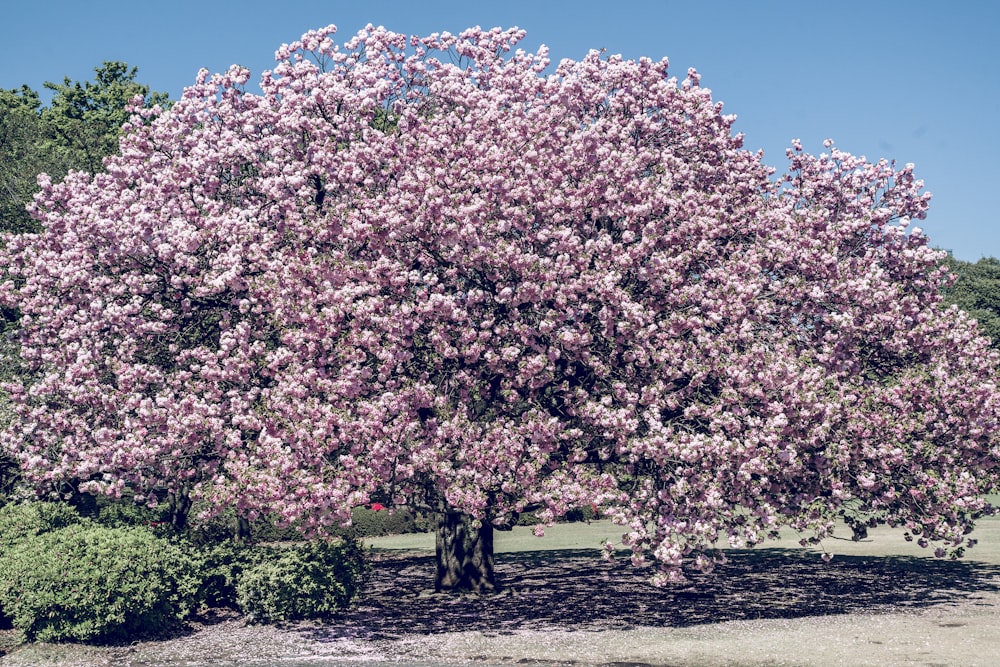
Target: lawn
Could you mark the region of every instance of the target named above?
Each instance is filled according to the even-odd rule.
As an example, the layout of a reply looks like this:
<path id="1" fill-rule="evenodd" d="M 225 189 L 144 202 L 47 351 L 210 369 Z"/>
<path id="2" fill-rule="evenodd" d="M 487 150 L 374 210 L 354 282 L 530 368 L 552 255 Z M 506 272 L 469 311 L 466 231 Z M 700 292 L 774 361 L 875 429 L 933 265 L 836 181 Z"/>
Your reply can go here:
<path id="1" fill-rule="evenodd" d="M 589 522 L 561 523 L 546 528 L 544 537 L 535 537 L 532 527 L 518 526 L 509 531 L 495 532 L 495 550 L 497 554 L 593 549 L 596 557 L 605 539 L 619 544 L 624 529 L 607 520 Z M 926 557 L 933 560 L 933 549 L 923 549 L 914 542 L 906 542 L 903 537 L 904 529 L 883 527 L 870 530 L 867 538 L 858 542 L 851 541 L 851 529 L 843 526 L 836 531 L 837 537 L 825 541 L 821 548 L 804 548 L 799 546 L 799 538 L 793 531 L 785 530 L 780 540 L 764 542 L 757 549 L 784 549 L 819 554 L 824 550 L 836 556 Z M 967 552 L 964 560 L 1000 565 L 1000 517 L 992 517 L 979 520 L 971 537 L 978 539 L 978 544 Z M 406 552 L 434 552 L 434 534 L 423 533 L 367 538 L 366 543 L 377 553 Z"/>

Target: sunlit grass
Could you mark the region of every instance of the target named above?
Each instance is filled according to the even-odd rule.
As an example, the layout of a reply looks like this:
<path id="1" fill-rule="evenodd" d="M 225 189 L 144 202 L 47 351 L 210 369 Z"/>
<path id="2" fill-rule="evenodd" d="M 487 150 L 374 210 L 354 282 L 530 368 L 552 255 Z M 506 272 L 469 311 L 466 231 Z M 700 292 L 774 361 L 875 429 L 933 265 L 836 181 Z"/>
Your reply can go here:
<path id="1" fill-rule="evenodd" d="M 510 553 L 551 550 L 580 550 L 593 549 L 596 556 L 605 540 L 619 545 L 624 529 L 607 520 L 558 524 L 545 528 L 545 537 L 536 537 L 530 527 L 518 526 L 510 531 L 496 531 L 495 536 L 495 553 Z M 825 551 L 833 555 L 868 556 L 913 556 L 933 558 L 933 549 L 923 549 L 914 542 L 905 542 L 903 528 L 878 527 L 870 530 L 867 538 L 858 542 L 851 541 L 851 530 L 843 525 L 835 534 L 835 538 L 826 540 L 818 547 L 801 547 L 798 542 L 800 538 L 794 531 L 784 530 L 780 540 L 766 542 L 758 546 L 792 549 L 802 549 L 819 553 Z M 965 559 L 1000 565 L 1000 517 L 980 519 L 970 537 L 978 540 L 978 544 L 967 551 Z M 367 538 L 366 543 L 376 550 L 409 551 L 430 553 L 434 551 L 434 535 L 429 533 Z"/>

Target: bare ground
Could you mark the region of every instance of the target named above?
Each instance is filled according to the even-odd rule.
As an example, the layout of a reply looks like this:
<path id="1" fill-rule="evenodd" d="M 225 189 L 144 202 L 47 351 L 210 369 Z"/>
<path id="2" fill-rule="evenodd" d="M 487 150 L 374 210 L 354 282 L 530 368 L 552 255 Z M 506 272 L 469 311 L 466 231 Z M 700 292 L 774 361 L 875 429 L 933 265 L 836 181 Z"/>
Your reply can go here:
<path id="1" fill-rule="evenodd" d="M 729 552 L 729 563 L 706 575 L 692 575 L 691 583 L 656 590 L 647 583 L 647 573 L 623 563 L 603 563 L 589 549 L 498 554 L 498 573 L 506 592 L 495 596 L 458 598 L 431 595 L 433 560 L 425 555 L 382 555 L 360 606 L 328 620 L 282 626 L 249 626 L 230 613 L 213 611 L 192 622 L 184 631 L 168 639 L 104 647 L 38 645 L 19 647 L 0 659 L 2 667 L 35 665 L 105 667 L 151 667 L 263 665 L 284 667 L 363 662 L 498 665 L 645 665 L 694 666 L 861 665 L 982 666 L 1000 665 L 1000 566 L 974 561 L 941 561 L 909 556 L 839 556 L 825 565 L 815 553 L 789 549 L 758 549 L 751 552 Z"/>

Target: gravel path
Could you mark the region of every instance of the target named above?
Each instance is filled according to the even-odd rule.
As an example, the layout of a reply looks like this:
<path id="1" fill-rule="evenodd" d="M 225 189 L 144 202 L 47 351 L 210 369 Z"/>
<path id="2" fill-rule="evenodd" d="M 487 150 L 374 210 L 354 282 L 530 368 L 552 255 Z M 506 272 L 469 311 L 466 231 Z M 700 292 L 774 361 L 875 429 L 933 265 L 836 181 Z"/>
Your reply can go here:
<path id="1" fill-rule="evenodd" d="M 433 665 L 639 665 L 702 666 L 851 665 L 992 666 L 1000 664 L 1000 568 L 970 561 L 956 562 L 907 557 L 839 557 L 826 566 L 813 554 L 777 549 L 730 553 L 730 562 L 709 575 L 694 576 L 690 585 L 655 590 L 646 583 L 646 574 L 621 563 L 602 563 L 589 552 L 538 552 L 500 555 L 497 569 L 506 593 L 486 599 L 430 596 L 432 560 L 425 556 L 392 557 L 380 561 L 361 605 L 325 622 L 272 626 L 248 626 L 230 613 L 207 614 L 174 638 L 107 647 L 37 645 L 20 648 L 0 659 L 2 667 L 45 665 L 56 667 L 231 667 L 246 665 L 281 667 L 388 662 Z"/>

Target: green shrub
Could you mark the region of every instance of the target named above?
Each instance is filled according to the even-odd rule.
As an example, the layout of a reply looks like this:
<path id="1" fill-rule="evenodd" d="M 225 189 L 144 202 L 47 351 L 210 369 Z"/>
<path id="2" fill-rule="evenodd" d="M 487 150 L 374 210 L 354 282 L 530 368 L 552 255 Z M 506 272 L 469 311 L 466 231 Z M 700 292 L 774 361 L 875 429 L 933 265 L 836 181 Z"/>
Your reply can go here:
<path id="1" fill-rule="evenodd" d="M 600 518 L 598 511 L 591 506 L 587 505 L 582 507 L 570 509 L 565 515 L 556 517 L 555 522 L 560 523 L 589 522 Z M 521 512 L 515 525 L 522 526 L 534 526 L 544 522 L 539 517 L 536 511 Z"/>
<path id="2" fill-rule="evenodd" d="M 199 545 L 208 546 L 233 540 L 236 533 L 237 515 L 233 508 L 227 508 L 220 513 L 204 518 L 199 515 L 208 505 L 198 501 L 193 508 L 190 521 L 184 536 L 188 541 Z M 250 522 L 250 541 L 258 542 L 301 541 L 302 533 L 294 526 L 280 527 L 275 517 L 265 516 Z"/>
<path id="3" fill-rule="evenodd" d="M 0 563 L 7 558 L 6 553 L 18 544 L 25 540 L 47 532 L 83 521 L 72 507 L 66 504 L 35 501 L 34 502 L 12 503 L 0 507 Z M 0 629 L 8 629 L 14 626 L 11 613 L 0 599 Z"/>
<path id="4" fill-rule="evenodd" d="M 194 563 L 181 549 L 141 528 L 112 528 L 96 525 L 78 524 L 43 533 L 15 544 L 0 564 L 0 604 L 29 641 L 100 641 L 162 631 L 186 616 L 192 609 L 198 584 Z"/>
<path id="5" fill-rule="evenodd" d="M 239 577 L 237 585 L 237 600 L 240 609 L 251 622 L 275 622 L 322 617 L 347 606 L 359 593 L 367 573 L 367 567 L 362 549 L 355 540 L 348 539 L 336 544 L 324 541 L 316 541 L 285 548 L 274 548 L 268 558 L 252 565 Z"/>
<path id="6" fill-rule="evenodd" d="M 279 549 L 268 547 L 243 544 L 228 541 L 215 544 L 208 544 L 192 547 L 198 555 L 201 584 L 199 594 L 199 602 L 208 607 L 225 607 L 237 609 L 237 585 L 244 572 L 265 561 L 274 558 L 281 553 Z"/>
<path id="7" fill-rule="evenodd" d="M 582 507 L 571 509 L 559 520 L 565 522 L 588 522 L 599 519 L 599 513 L 594 507 L 587 505 Z"/>
<path id="8" fill-rule="evenodd" d="M 26 539 L 85 521 L 70 504 L 34 501 L 33 502 L 13 503 L 0 507 L 0 559 L 9 550 Z"/>
<path id="9" fill-rule="evenodd" d="M 5 504 L 14 493 L 21 476 L 20 469 L 16 460 L 6 454 L 0 453 L 0 505 Z M 3 412 L 2 398 L 0 398 L 0 420 Z"/>
<path id="10" fill-rule="evenodd" d="M 136 527 L 148 527 L 153 528 L 166 524 L 165 507 L 153 509 L 137 503 L 128 497 L 120 499 L 102 499 L 97 502 L 94 521 L 102 525 L 115 528 Z"/>
<path id="11" fill-rule="evenodd" d="M 203 546 L 208 546 L 232 540 L 234 535 L 235 514 L 231 508 L 227 508 L 220 513 L 209 516 L 202 516 L 209 508 L 209 504 L 204 501 L 195 501 L 191 509 L 183 535 L 184 539 L 196 545 Z"/>
<path id="12" fill-rule="evenodd" d="M 303 538 L 303 533 L 296 524 L 288 525 L 281 525 L 276 516 L 264 516 L 252 522 L 251 527 L 251 535 L 254 542 L 274 542 L 301 541 Z"/>
<path id="13" fill-rule="evenodd" d="M 370 537 L 425 532 L 432 528 L 429 521 L 426 517 L 407 508 L 390 509 L 386 508 L 375 510 L 365 507 L 357 507 L 352 510 L 352 524 L 349 534 L 358 537 Z"/>

